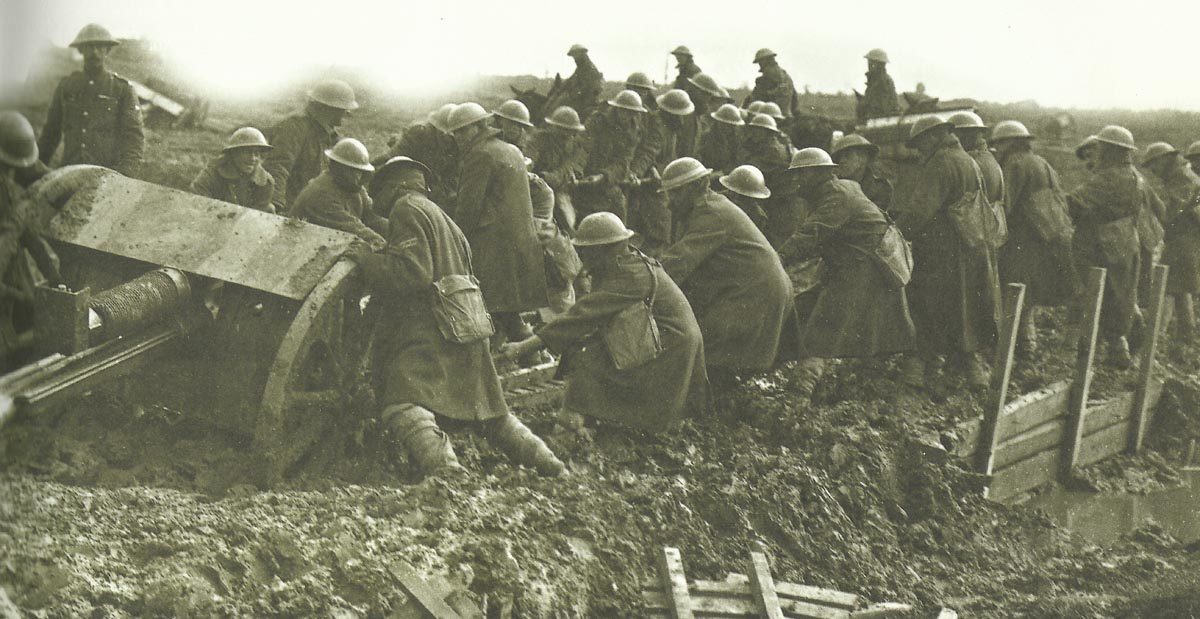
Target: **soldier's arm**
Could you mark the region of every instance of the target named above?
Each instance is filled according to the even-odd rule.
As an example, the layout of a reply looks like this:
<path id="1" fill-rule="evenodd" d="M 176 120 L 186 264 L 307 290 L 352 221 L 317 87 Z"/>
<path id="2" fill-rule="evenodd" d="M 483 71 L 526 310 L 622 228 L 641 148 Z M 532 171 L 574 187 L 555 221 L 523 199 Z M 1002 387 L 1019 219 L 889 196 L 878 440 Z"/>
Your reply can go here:
<path id="1" fill-rule="evenodd" d="M 464 155 L 462 167 L 463 172 L 461 176 L 456 205 L 450 214 L 452 218 L 464 232 L 474 231 L 479 226 L 485 206 L 484 198 L 494 173 L 491 159 L 479 147 Z"/>
<path id="2" fill-rule="evenodd" d="M 290 129 L 287 124 L 274 131 L 271 139 L 272 149 L 263 161 L 263 168 L 271 175 L 275 182 L 274 197 L 272 201 L 277 213 L 285 213 L 287 190 L 291 170 L 302 146 L 303 138 L 301 133 Z"/>
<path id="3" fill-rule="evenodd" d="M 897 224 L 905 235 L 911 237 L 917 235 L 921 229 L 925 227 L 941 208 L 945 184 L 943 174 L 939 173 L 923 174 L 915 190 L 911 192 L 905 204 L 898 204 L 896 216 Z"/>
<path id="4" fill-rule="evenodd" d="M 360 194 L 364 204 L 363 213 L 363 221 L 368 227 L 382 235 L 386 236 L 388 232 L 389 226 L 388 220 L 377 213 L 374 208 L 374 202 L 367 194 L 366 189 L 363 189 Z"/>
<path id="5" fill-rule="evenodd" d="M 274 214 L 276 211 L 271 201 L 274 195 L 274 181 L 270 176 L 264 172 L 267 182 L 260 184 L 256 184 L 253 188 L 249 207 L 259 210 Z"/>
<path id="6" fill-rule="evenodd" d="M 44 163 L 49 164 L 58 147 L 61 140 L 62 134 L 64 82 L 60 81 L 53 94 L 47 114 L 46 121 L 38 141 L 39 149 L 39 159 Z"/>
<path id="7" fill-rule="evenodd" d="M 629 291 L 601 289 L 593 291 L 579 298 L 575 304 L 564 314 L 555 318 L 539 329 L 537 333 L 551 351 L 561 353 L 569 349 L 579 341 L 606 328 L 616 314 L 633 304 L 640 302 L 645 298 Z"/>
<path id="8" fill-rule="evenodd" d="M 191 192 L 201 196 L 213 198 L 213 187 L 214 175 L 212 165 L 206 165 L 193 180 L 189 188 Z"/>
<path id="9" fill-rule="evenodd" d="M 347 208 L 342 199 L 335 199 L 331 196 L 322 195 L 317 192 L 304 192 L 297 199 L 295 206 L 296 212 L 302 212 L 309 222 L 326 227 L 354 234 L 369 244 L 375 250 L 381 249 L 386 243 L 384 238 L 365 224 Z"/>
<path id="10" fill-rule="evenodd" d="M 837 203 L 819 205 L 816 209 L 812 210 L 798 226 L 793 236 L 779 248 L 780 257 L 799 258 L 805 258 L 812 257 L 817 251 L 820 246 L 829 241 L 831 237 L 849 221 L 849 211 Z"/>
<path id="11" fill-rule="evenodd" d="M 642 134 L 631 162 L 631 170 L 637 177 L 644 177 L 648 175 L 650 169 L 655 163 L 663 145 L 662 133 L 654 122 L 647 118 L 643 124 Z"/>
<path id="12" fill-rule="evenodd" d="M 118 102 L 119 108 L 118 157 L 115 170 L 127 176 L 133 177 L 137 175 L 140 170 L 142 164 L 145 138 L 144 137 L 142 117 L 137 97 L 132 87 L 127 81 L 121 80 L 121 94 Z"/>
<path id="13" fill-rule="evenodd" d="M 701 222 L 678 241 L 666 249 L 659 259 L 664 269 L 676 283 L 683 284 L 700 264 L 725 244 L 728 233 L 726 227 L 714 218 L 710 221 Z"/>
<path id="14" fill-rule="evenodd" d="M 7 221 L 0 221 L 0 273 L 7 273 L 17 257 L 19 252 L 23 250 L 21 241 L 22 231 L 20 224 L 10 215 Z M 4 281 L 0 279 L 0 299 L 8 299 L 27 302 L 32 300 L 27 292 L 19 288 L 9 285 Z"/>
<path id="15" fill-rule="evenodd" d="M 389 220 L 389 231 L 384 252 L 361 256 L 355 259 L 363 269 L 364 278 L 373 288 L 389 293 L 403 295 L 415 292 L 428 291 L 433 282 L 432 244 L 419 210 L 401 204 L 392 210 Z"/>

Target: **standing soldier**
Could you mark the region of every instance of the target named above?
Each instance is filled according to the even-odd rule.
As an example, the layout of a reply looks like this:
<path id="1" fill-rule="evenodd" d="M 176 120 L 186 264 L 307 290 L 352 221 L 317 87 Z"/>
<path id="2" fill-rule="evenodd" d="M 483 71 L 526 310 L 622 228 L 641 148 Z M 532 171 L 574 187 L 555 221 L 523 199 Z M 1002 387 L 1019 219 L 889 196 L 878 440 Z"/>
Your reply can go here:
<path id="1" fill-rule="evenodd" d="M 884 50 L 876 48 L 869 51 L 864 57 L 868 61 L 867 82 L 865 93 L 857 98 L 856 115 L 859 121 L 864 121 L 868 119 L 898 115 L 900 111 L 895 86 L 891 76 L 887 73 L 886 66 L 889 61 L 887 54 Z"/>
<path id="2" fill-rule="evenodd" d="M 791 284 L 777 254 L 760 231 L 741 209 L 711 189 L 709 179 L 712 171 L 694 158 L 681 158 L 668 165 L 663 174 L 662 188 L 667 193 L 674 220 L 674 242 L 660 257 L 665 272 L 684 290 L 700 325 L 710 377 L 728 387 L 734 377 L 769 370 L 782 355 L 794 355 L 798 331 Z"/>
<path id="3" fill-rule="evenodd" d="M 743 131 L 741 145 L 742 150 L 738 159 L 740 163 L 752 165 L 761 172 L 768 187 L 775 187 L 780 185 L 792 157 L 780 137 L 781 133 L 774 118 L 766 114 L 755 114 Z"/>
<path id="4" fill-rule="evenodd" d="M 522 102 L 515 100 L 507 100 L 493 111 L 493 119 L 494 125 L 499 131 L 499 138 L 504 141 L 524 151 L 526 146 L 527 131 L 535 126 L 530 121 L 530 112 Z"/>
<path id="5" fill-rule="evenodd" d="M 985 194 L 991 204 L 999 204 L 1004 199 L 1004 177 L 1001 167 L 989 148 L 985 136 L 987 127 L 979 116 L 972 112 L 960 112 L 951 116 L 949 120 L 954 126 L 954 133 L 963 148 L 979 166 L 985 189 Z"/>
<path id="6" fill-rule="evenodd" d="M 1096 156 L 1099 150 L 1097 137 L 1094 135 L 1088 135 L 1076 148 L 1074 152 L 1077 158 L 1084 162 L 1085 166 L 1088 171 L 1092 171 L 1095 166 Z"/>
<path id="7" fill-rule="evenodd" d="M 317 85 L 306 93 L 308 100 L 304 110 L 287 116 L 265 133 L 274 148 L 263 163 L 264 168 L 276 182 L 274 202 L 276 213 L 288 214 L 297 197 L 309 182 L 321 173 L 324 152 L 335 144 L 339 138 L 337 128 L 349 112 L 359 107 L 351 87 L 341 80 L 328 80 Z"/>
<path id="8" fill-rule="evenodd" d="M 701 135 L 697 158 L 707 166 L 721 173 L 727 173 L 738 165 L 741 152 L 741 137 L 740 130 L 745 124 L 736 106 L 732 104 L 724 104 L 715 111 L 709 114 L 710 122 L 707 129 Z"/>
<path id="9" fill-rule="evenodd" d="M 830 153 L 834 162 L 837 163 L 836 173 L 839 178 L 857 182 L 865 195 L 877 206 L 886 212 L 891 212 L 894 189 L 891 182 L 878 172 L 875 163 L 880 148 L 859 134 L 849 134 L 836 139 L 832 144 Z"/>
<path id="10" fill-rule="evenodd" d="M 718 181 L 726 190 L 717 192 L 742 209 L 760 231 L 765 232 L 768 221 L 767 215 L 761 203 L 772 195 L 766 183 L 762 172 L 753 165 L 746 164 L 737 167 L 730 174 L 719 176 Z"/>
<path id="11" fill-rule="evenodd" d="M 1136 148 L 1132 134 L 1125 128 L 1113 125 L 1105 127 L 1097 134 L 1098 150 L 1095 167 L 1091 176 L 1068 196 L 1070 214 L 1076 225 L 1072 248 L 1080 271 L 1088 267 L 1097 266 L 1107 269 L 1103 298 L 1100 329 L 1108 347 L 1108 362 L 1119 367 L 1129 367 L 1132 363 L 1128 338 L 1136 321 L 1140 254 L 1136 219 L 1140 210 L 1145 208 L 1147 187 L 1132 165 L 1131 154 Z"/>
<path id="12" fill-rule="evenodd" d="M 810 313 L 804 317 L 801 333 L 801 361 L 798 369 L 800 393 L 805 398 L 810 397 L 827 358 L 868 357 L 906 352 L 915 348 L 915 335 L 904 286 L 898 285 L 885 273 L 891 266 L 878 264 L 877 252 L 891 224 L 886 215 L 864 195 L 856 182 L 836 178 L 834 171 L 836 163 L 820 148 L 806 148 L 796 153 L 789 167 L 799 194 L 810 206 L 808 214 L 779 253 L 801 260 L 820 256 L 826 268 L 816 300 Z M 894 243 L 904 243 L 902 239 L 891 238 Z"/>
<path id="13" fill-rule="evenodd" d="M 615 213 L 625 222 L 627 217 L 627 202 L 622 186 L 632 179 L 632 166 L 645 123 L 643 119 L 648 112 L 637 93 L 630 90 L 624 90 L 607 103 L 607 109 L 596 110 L 587 121 L 588 158 L 584 173 L 588 175 L 575 191 L 574 200 L 580 217 L 596 212 L 606 211 Z"/>
<path id="14" fill-rule="evenodd" d="M 574 183 L 583 173 L 587 158 L 584 140 L 585 126 L 581 123 L 578 115 L 572 108 L 564 106 L 557 109 L 545 119 L 545 126 L 532 133 L 527 154 L 533 161 L 532 171 L 540 176 L 555 193 L 555 219 L 566 231 L 573 231 L 576 223 L 576 215 L 572 194 Z"/>
<path id="15" fill-rule="evenodd" d="M 426 475 L 460 467 L 450 441 L 437 425 L 437 417 L 476 422 L 491 443 L 518 464 L 531 466 L 544 476 L 560 476 L 565 465 L 507 408 L 486 335 L 466 341 L 451 339 L 434 309 L 440 290 L 453 289 L 438 282 L 468 279 L 473 276 L 471 249 L 459 227 L 427 197 L 426 166 L 404 156 L 388 161 L 372 180 L 372 192 L 390 212 L 386 253 L 356 252 L 350 256 L 361 268 L 373 291 L 372 303 L 382 303 L 380 337 L 376 344 L 382 362 L 375 372 L 380 379 L 383 425 L 408 454 L 411 461 Z"/>
<path id="16" fill-rule="evenodd" d="M 1036 307 L 1069 304 L 1074 298 L 1077 287 L 1077 277 L 1071 258 L 1071 239 L 1074 232 L 1067 214 L 1065 197 L 1056 172 L 1044 158 L 1032 152 L 1031 142 L 1034 138 L 1022 123 L 1010 119 L 997 124 L 992 134 L 992 143 L 996 149 L 1005 181 L 1008 240 L 1001 250 L 999 265 L 1003 283 L 1020 283 L 1026 285 L 1026 297 L 1020 321 L 1017 348 L 1021 353 L 1032 353 L 1037 348 Z"/>
<path id="17" fill-rule="evenodd" d="M 702 72 L 701 68 L 695 63 L 693 55 L 688 47 L 681 45 L 675 48 L 671 53 L 675 58 L 678 72 L 672 88 L 683 90 L 687 92 L 693 87 L 688 79 Z"/>
<path id="18" fill-rule="evenodd" d="M 365 186 L 366 176 L 375 170 L 364 145 L 354 138 L 344 138 L 323 154 L 328 160 L 328 169 L 310 182 L 298 196 L 292 210 L 292 216 L 303 221 L 354 234 L 378 251 L 386 245 L 387 220 L 374 211 L 372 201 Z"/>
<path id="19" fill-rule="evenodd" d="M 964 370 L 969 387 L 978 390 L 986 389 L 989 377 L 981 354 L 995 343 L 1000 306 L 995 252 L 989 249 L 973 250 L 967 246 L 951 219 L 949 210 L 983 189 L 977 166 L 951 132 L 952 124 L 934 117 L 925 117 L 913 124 L 907 145 L 919 152 L 921 163 L 913 192 L 898 214 L 898 222 L 912 245 L 914 269 L 907 291 L 918 336 L 918 356 L 906 356 L 901 377 L 908 384 L 933 389 L 944 355 L 949 357 L 947 365 Z"/>
<path id="20" fill-rule="evenodd" d="M 796 115 L 798 102 L 798 98 L 792 78 L 777 62 L 775 52 L 764 47 L 756 53 L 753 62 L 759 65 L 760 74 L 756 79 L 755 85 L 746 102 L 758 100 L 776 103 L 785 117 L 789 118 Z"/>
<path id="21" fill-rule="evenodd" d="M 451 210 L 456 202 L 458 175 L 459 171 L 458 150 L 453 138 L 447 130 L 448 116 L 457 105 L 448 103 L 430 113 L 425 121 L 408 125 L 398 139 L 393 142 L 386 156 L 373 160 L 372 164 L 378 167 L 395 156 L 406 156 L 426 164 L 430 170 L 428 181 L 432 198 L 441 208 Z"/>
<path id="22" fill-rule="evenodd" d="M 1165 193 L 1165 247 L 1162 261 L 1171 267 L 1166 293 L 1171 295 L 1179 319 L 1178 332 L 1182 341 L 1189 344 L 1195 340 L 1195 322 L 1193 295 L 1200 292 L 1200 179 L 1177 150 L 1167 143 L 1159 142 L 1149 146 L 1142 164 L 1163 182 Z"/>
<path id="23" fill-rule="evenodd" d="M 139 172 L 143 160 L 144 138 L 139 102 L 131 84 L 124 78 L 106 69 L 106 60 L 113 47 L 120 45 L 104 27 L 90 23 L 80 31 L 70 46 L 76 48 L 83 57 L 83 70 L 71 74 L 60 81 L 52 97 L 39 143 L 40 160 L 48 165 L 61 142 L 63 146 L 62 165 L 85 164 L 105 166 L 132 178 Z"/>
<path id="24" fill-rule="evenodd" d="M 637 92 L 648 112 L 643 118 L 643 125 L 638 146 L 631 164 L 631 173 L 634 179 L 627 192 L 629 207 L 628 227 L 640 235 L 642 251 L 653 253 L 670 242 L 670 215 L 665 198 L 658 190 L 658 172 L 657 163 L 667 137 L 664 118 L 658 109 L 653 84 L 645 73 L 637 72 L 630 75 L 625 84 L 626 88 Z"/>
<path id="25" fill-rule="evenodd" d="M 271 201 L 274 194 L 274 180 L 261 166 L 264 155 L 272 149 L 260 131 L 252 127 L 244 127 L 235 131 L 226 142 L 221 155 L 210 162 L 191 183 L 191 191 L 196 194 L 270 213 L 276 213 Z"/>
<path id="26" fill-rule="evenodd" d="M 576 110 L 583 118 L 587 118 L 596 107 L 602 92 L 604 81 L 603 75 L 589 57 L 587 48 L 579 44 L 573 44 L 567 54 L 575 61 L 576 69 L 567 79 L 562 82 L 559 89 L 553 98 L 553 102 L 547 101 L 548 110 L 564 105 Z"/>
<path id="27" fill-rule="evenodd" d="M 449 128 L 459 146 L 462 161 L 457 205 L 451 215 L 470 243 L 484 300 L 498 327 L 497 339 L 515 341 L 527 339 L 532 333 L 520 313 L 545 307 L 548 301 L 543 253 L 536 235 L 528 177 L 523 155 L 517 148 L 500 140 L 497 131 L 487 123 L 491 115 L 475 102 L 459 105 L 449 117 Z"/>

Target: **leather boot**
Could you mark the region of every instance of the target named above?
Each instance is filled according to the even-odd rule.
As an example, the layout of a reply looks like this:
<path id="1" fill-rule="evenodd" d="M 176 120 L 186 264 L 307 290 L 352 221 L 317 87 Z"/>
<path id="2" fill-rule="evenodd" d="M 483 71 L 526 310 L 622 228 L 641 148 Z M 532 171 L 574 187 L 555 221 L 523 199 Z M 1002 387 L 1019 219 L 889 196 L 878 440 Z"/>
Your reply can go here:
<path id="1" fill-rule="evenodd" d="M 1024 355 L 1029 355 L 1035 353 L 1038 347 L 1038 336 L 1035 319 L 1035 313 L 1031 308 L 1023 313 L 1018 333 L 1017 344 L 1017 352 Z"/>
<path id="2" fill-rule="evenodd" d="M 804 401 L 810 400 L 817 384 L 824 371 L 826 362 L 823 358 L 809 357 L 800 360 L 796 366 L 796 378 L 794 383 L 797 395 Z"/>
<path id="3" fill-rule="evenodd" d="M 390 406 L 385 409 L 382 416 L 385 426 L 391 430 L 399 444 L 405 448 L 411 461 L 426 475 L 434 474 L 443 469 L 462 469 L 451 444 L 444 432 L 437 426 L 435 416 L 431 411 L 419 406 L 408 404 Z"/>
<path id="4" fill-rule="evenodd" d="M 1128 340 L 1123 336 L 1109 342 L 1106 360 L 1109 365 L 1123 369 L 1127 369 L 1133 365 L 1133 361 Z"/>
<path id="5" fill-rule="evenodd" d="M 903 357 L 900 364 L 900 374 L 899 378 L 902 383 L 911 387 L 919 389 L 925 387 L 926 381 L 926 365 L 925 360 L 915 354 L 908 354 Z"/>
<path id="6" fill-rule="evenodd" d="M 562 474 L 565 469 L 564 463 L 554 455 L 542 439 L 538 437 L 526 426 L 512 414 L 484 421 L 485 431 L 489 440 L 516 463 L 533 467 L 541 476 L 556 477 Z"/>
<path id="7" fill-rule="evenodd" d="M 989 387 L 990 381 L 990 375 L 986 364 L 981 353 L 976 352 L 967 354 L 964 361 L 966 365 L 965 371 L 968 387 L 974 391 L 984 391 Z"/>

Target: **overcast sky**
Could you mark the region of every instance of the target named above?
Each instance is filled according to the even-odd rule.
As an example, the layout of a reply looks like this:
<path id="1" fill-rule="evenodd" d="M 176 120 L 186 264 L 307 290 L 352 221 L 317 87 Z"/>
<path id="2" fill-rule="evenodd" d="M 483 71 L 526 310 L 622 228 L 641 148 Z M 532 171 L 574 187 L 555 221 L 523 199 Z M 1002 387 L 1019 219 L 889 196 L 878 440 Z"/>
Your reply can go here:
<path id="1" fill-rule="evenodd" d="M 532 0 L 305 2 L 298 0 L 0 0 L 0 84 L 24 74 L 32 51 L 49 41 L 64 46 L 86 22 L 100 22 L 120 37 L 145 37 L 202 86 L 244 96 L 282 83 L 317 65 L 353 66 L 399 90 L 430 92 L 480 74 L 569 74 L 574 65 L 564 52 L 572 42 L 584 43 L 607 78 L 618 80 L 639 69 L 662 81 L 674 45 L 687 44 L 704 70 L 730 88 L 753 82 L 757 68 L 750 63 L 756 48 L 771 47 L 802 90 L 806 84 L 815 91 L 862 90 L 865 51 L 882 46 L 892 58 L 891 72 L 901 92 L 923 80 L 929 93 L 944 99 L 963 97 L 1005 102 L 1029 99 L 1059 106 L 1200 109 L 1200 79 L 1195 68 L 1199 10 L 1195 2 L 1154 0 L 1137 2 L 1044 0 L 944 0 L 807 2 L 799 0 L 652 2 L 644 0 L 595 0 L 586 3 Z"/>

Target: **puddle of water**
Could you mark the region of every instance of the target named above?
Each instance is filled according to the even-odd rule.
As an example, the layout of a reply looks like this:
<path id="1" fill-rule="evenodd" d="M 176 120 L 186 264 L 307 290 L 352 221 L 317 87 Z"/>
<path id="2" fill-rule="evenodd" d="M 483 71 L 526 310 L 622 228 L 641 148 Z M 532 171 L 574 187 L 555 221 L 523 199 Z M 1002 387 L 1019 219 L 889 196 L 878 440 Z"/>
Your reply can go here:
<path id="1" fill-rule="evenodd" d="M 1143 495 L 1070 491 L 1058 488 L 1030 500 L 1026 505 L 1043 509 L 1056 523 L 1099 545 L 1111 544 L 1122 535 L 1138 527 L 1148 519 L 1154 520 L 1179 541 L 1188 543 L 1200 540 L 1200 469 L 1183 472 L 1185 485 Z"/>

